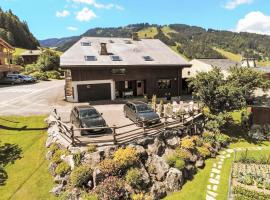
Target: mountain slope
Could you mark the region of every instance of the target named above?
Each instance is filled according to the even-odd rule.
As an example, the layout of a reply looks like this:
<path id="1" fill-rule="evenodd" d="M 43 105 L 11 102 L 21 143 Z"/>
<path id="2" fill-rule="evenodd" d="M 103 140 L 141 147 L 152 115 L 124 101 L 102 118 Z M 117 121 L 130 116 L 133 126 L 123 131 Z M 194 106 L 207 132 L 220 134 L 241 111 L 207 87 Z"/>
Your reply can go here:
<path id="1" fill-rule="evenodd" d="M 139 36 L 142 38 L 155 38 L 159 39 L 175 50 L 189 59 L 200 58 L 229 58 L 235 60 L 241 59 L 241 56 L 256 58 L 262 66 L 270 63 L 270 36 L 250 33 L 239 33 L 227 31 L 222 31 L 211 29 L 205 29 L 200 27 L 181 24 L 174 24 L 163 26 L 147 24 L 135 24 L 124 27 L 110 28 L 100 28 L 90 29 L 85 33 L 77 37 L 65 38 L 56 40 L 57 42 L 52 41 L 52 46 L 56 46 L 60 50 L 65 51 L 81 37 L 85 36 L 106 37 L 131 37 L 133 32 L 139 32 Z M 43 45 L 45 41 L 40 41 L 41 45 Z"/>
<path id="2" fill-rule="evenodd" d="M 38 41 L 33 35 L 30 31 L 28 26 L 26 22 L 22 22 L 17 16 L 13 14 L 11 10 L 4 12 L 0 7 L 0 38 L 2 38 L 12 45 L 13 46 L 19 47 L 27 49 L 35 49 L 39 46 L 39 42 Z"/>

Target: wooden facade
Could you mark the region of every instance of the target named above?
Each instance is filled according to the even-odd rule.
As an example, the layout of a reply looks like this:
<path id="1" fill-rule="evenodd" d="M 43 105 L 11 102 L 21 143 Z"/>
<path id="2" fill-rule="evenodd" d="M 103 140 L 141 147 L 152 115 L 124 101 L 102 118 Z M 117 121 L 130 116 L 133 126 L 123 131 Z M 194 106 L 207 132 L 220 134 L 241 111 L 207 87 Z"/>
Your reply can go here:
<path id="1" fill-rule="evenodd" d="M 150 98 L 152 95 L 156 95 L 159 97 L 163 97 L 167 94 L 170 94 L 172 96 L 181 96 L 182 81 L 181 77 L 182 67 L 170 66 L 128 66 L 120 67 L 122 66 L 112 67 L 89 67 L 76 67 L 70 68 L 72 80 L 72 82 L 94 80 L 113 80 L 116 84 L 116 90 L 125 90 L 125 81 L 129 81 L 131 88 L 133 91 L 134 96 L 138 96 L 137 92 L 136 81 L 143 82 L 143 95 L 148 95 Z M 160 80 L 166 80 L 170 81 L 169 87 L 165 88 L 160 88 L 159 83 Z M 125 72 L 122 74 L 114 74 L 112 69 L 124 69 Z"/>
<path id="2" fill-rule="evenodd" d="M 261 125 L 270 124 L 270 107 L 268 106 L 269 107 L 261 106 L 252 106 L 251 110 L 252 114 L 252 124 L 257 125 Z"/>

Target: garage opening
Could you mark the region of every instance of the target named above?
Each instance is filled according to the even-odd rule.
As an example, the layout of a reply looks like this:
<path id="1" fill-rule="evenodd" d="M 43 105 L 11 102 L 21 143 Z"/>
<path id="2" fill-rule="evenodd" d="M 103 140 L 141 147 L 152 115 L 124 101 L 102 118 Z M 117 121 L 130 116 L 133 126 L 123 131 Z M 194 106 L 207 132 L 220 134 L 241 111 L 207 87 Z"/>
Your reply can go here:
<path id="1" fill-rule="evenodd" d="M 109 83 L 103 83 L 101 84 L 89 84 L 77 85 L 78 97 L 78 101 L 81 102 L 95 101 L 104 100 L 111 100 L 111 84 Z"/>

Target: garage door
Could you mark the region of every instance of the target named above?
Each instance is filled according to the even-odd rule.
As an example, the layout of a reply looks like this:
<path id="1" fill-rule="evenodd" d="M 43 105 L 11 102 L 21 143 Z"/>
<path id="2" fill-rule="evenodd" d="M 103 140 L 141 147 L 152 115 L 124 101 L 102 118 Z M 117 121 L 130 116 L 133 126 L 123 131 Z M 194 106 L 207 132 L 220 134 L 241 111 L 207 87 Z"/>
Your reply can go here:
<path id="1" fill-rule="evenodd" d="M 78 98 L 79 102 L 95 101 L 102 100 L 111 100 L 111 88 L 110 83 L 106 83 L 102 84 L 92 84 L 78 85 L 77 88 L 78 94 Z"/>

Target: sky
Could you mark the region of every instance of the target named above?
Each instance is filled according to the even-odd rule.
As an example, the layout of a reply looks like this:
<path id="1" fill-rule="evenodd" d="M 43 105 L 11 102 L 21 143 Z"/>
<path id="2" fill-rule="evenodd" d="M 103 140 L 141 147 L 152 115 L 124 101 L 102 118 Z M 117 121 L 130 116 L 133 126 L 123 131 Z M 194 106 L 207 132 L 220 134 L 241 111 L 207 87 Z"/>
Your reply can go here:
<path id="1" fill-rule="evenodd" d="M 177 23 L 200 26 L 206 28 L 211 28 L 220 30 L 243 31 L 252 32 L 270 35 L 270 0 L 0 0 L 0 6 L 4 10 L 11 9 L 21 20 L 25 20 L 28 24 L 31 31 L 38 39 L 57 38 L 78 35 L 82 34 L 90 28 L 99 27 L 115 27 L 138 23 L 147 23 L 164 25 L 168 24 Z"/>

